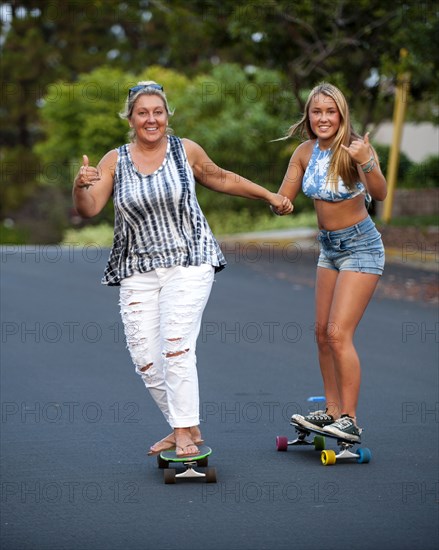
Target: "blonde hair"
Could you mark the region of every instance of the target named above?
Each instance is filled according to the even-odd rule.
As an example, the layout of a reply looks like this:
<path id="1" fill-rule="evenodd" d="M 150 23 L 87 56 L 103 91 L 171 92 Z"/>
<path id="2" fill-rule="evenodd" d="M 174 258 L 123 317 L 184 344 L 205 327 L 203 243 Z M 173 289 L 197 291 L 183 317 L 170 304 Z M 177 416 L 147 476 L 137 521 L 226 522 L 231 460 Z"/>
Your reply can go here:
<path id="1" fill-rule="evenodd" d="M 170 109 L 166 95 L 163 90 L 161 90 L 155 87 L 148 87 L 152 85 L 159 86 L 155 81 L 139 81 L 136 86 L 143 86 L 145 87 L 133 93 L 129 92 L 125 102 L 124 109 L 119 114 L 120 118 L 127 120 L 131 118 L 135 103 L 141 95 L 156 95 L 161 98 L 168 116 L 169 117 L 173 115 L 174 111 Z M 134 129 L 130 128 L 128 135 L 131 142 L 135 141 L 135 133 Z M 166 135 L 172 134 L 172 129 L 168 127 L 166 131 Z"/>
<path id="2" fill-rule="evenodd" d="M 353 140 L 360 138 L 351 125 L 349 109 L 346 99 L 342 92 L 336 87 L 326 82 L 321 82 L 311 90 L 305 105 L 304 113 L 300 121 L 291 126 L 288 131 L 286 137 L 290 137 L 297 133 L 309 139 L 318 139 L 312 130 L 309 118 L 309 110 L 312 99 L 320 94 L 322 94 L 334 100 L 338 109 L 340 116 L 340 125 L 331 145 L 332 156 L 328 171 L 328 181 L 332 189 L 336 190 L 339 176 L 348 188 L 352 189 L 359 179 L 358 171 L 356 164 L 346 152 L 341 147 L 342 144 L 348 147 Z"/>

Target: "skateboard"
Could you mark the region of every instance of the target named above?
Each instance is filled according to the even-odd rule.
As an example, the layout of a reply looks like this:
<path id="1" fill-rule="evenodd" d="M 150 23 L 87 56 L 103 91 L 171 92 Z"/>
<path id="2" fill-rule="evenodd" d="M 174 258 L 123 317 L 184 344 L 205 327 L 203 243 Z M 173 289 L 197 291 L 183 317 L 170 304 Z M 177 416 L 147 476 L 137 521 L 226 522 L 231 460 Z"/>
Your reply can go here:
<path id="1" fill-rule="evenodd" d="M 177 456 L 176 451 L 169 450 L 161 452 L 157 457 L 158 467 L 164 470 L 164 484 L 170 484 L 176 483 L 176 480 L 182 478 L 204 478 L 206 483 L 216 483 L 217 480 L 216 469 L 208 467 L 208 457 L 212 454 L 212 450 L 209 446 L 199 446 L 199 450 L 198 454 L 189 456 L 181 457 Z M 195 469 L 197 467 L 206 468 L 205 472 L 201 472 Z M 175 466 L 183 466 L 183 468 L 170 468 L 170 465 Z"/>
<path id="2" fill-rule="evenodd" d="M 289 441 L 287 437 L 277 436 L 276 441 L 277 451 L 287 451 L 288 446 L 301 445 L 313 445 L 315 450 L 321 451 L 321 463 L 326 466 L 335 464 L 337 460 L 348 459 L 356 459 L 357 463 L 369 463 L 372 457 L 371 452 L 368 448 L 357 448 L 355 453 L 350 450 L 359 443 L 350 441 L 341 437 L 327 433 L 317 428 L 312 428 L 304 427 L 291 420 L 290 424 L 295 427 L 298 436 L 295 440 Z M 339 448 L 338 454 L 332 450 L 325 450 L 325 437 L 337 440 L 337 444 Z M 306 439 L 314 433 L 313 441 Z"/>

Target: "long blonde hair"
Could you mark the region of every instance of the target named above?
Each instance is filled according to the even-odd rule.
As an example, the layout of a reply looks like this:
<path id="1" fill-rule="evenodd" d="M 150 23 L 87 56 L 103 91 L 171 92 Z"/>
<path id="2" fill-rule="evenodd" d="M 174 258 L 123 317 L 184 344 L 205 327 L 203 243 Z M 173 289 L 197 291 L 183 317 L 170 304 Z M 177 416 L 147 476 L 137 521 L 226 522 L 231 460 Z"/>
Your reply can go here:
<path id="1" fill-rule="evenodd" d="M 318 139 L 312 130 L 309 118 L 309 110 L 312 99 L 317 95 L 322 94 L 333 99 L 337 106 L 340 116 L 340 125 L 338 130 L 331 145 L 332 156 L 327 175 L 330 186 L 334 191 L 338 185 L 338 179 L 340 176 L 347 188 L 352 189 L 359 179 L 359 176 L 356 164 L 341 146 L 343 143 L 347 148 L 354 139 L 359 139 L 360 137 L 353 129 L 351 124 L 348 104 L 342 92 L 335 86 L 326 82 L 321 82 L 311 90 L 306 103 L 304 113 L 300 121 L 291 126 L 287 133 L 287 137 L 290 137 L 297 133 L 309 139 Z"/>

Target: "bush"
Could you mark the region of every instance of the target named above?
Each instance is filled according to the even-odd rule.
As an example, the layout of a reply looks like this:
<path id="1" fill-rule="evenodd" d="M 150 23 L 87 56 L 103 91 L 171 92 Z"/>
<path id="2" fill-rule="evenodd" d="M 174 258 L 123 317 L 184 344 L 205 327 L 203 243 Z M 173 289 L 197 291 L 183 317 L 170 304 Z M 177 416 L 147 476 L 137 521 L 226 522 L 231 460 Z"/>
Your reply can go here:
<path id="1" fill-rule="evenodd" d="M 17 244 L 18 245 L 27 244 L 29 237 L 29 233 L 22 228 L 14 226 L 9 226 L 4 223 L 0 227 L 0 244 L 5 245 Z"/>
<path id="2" fill-rule="evenodd" d="M 439 156 L 430 156 L 420 163 L 416 163 L 412 161 L 401 151 L 400 155 L 397 179 L 397 188 L 413 189 L 430 188 L 435 188 L 439 187 Z M 387 175 L 390 150 L 389 146 L 379 145 L 375 147 L 380 161 L 381 169 L 384 175 Z"/>
<path id="3" fill-rule="evenodd" d="M 175 71 L 157 66 L 148 67 L 144 74 L 134 75 L 109 67 L 101 67 L 88 74 L 80 75 L 77 82 L 78 92 L 72 96 L 72 83 L 58 82 L 55 87 L 57 94 L 56 101 L 49 96 L 45 97 L 41 110 L 41 117 L 47 138 L 35 147 L 43 165 L 56 167 L 57 179 L 43 182 L 63 189 L 70 202 L 72 181 L 81 163 L 83 154 L 89 155 L 91 165 L 95 165 L 103 154 L 127 141 L 128 123 L 117 116 L 122 108 L 128 87 L 139 80 L 151 79 L 162 83 L 167 93 L 171 109 L 175 109 L 175 114 L 169 121 L 176 135 L 189 138 L 200 144 L 215 163 L 224 168 L 241 174 L 274 191 L 278 189 L 286 170 L 291 152 L 291 142 L 270 142 L 284 135 L 291 121 L 297 118 L 296 103 L 291 93 L 285 92 L 286 83 L 282 74 L 276 71 L 261 69 L 249 72 L 237 65 L 221 64 L 208 73 L 190 79 Z M 232 199 L 218 195 L 213 198 L 212 192 L 200 187 L 198 193 L 200 203 L 206 212 L 223 207 L 240 211 L 247 207 L 254 212 L 262 212 L 266 206 L 255 200 L 249 207 L 247 199 Z M 100 221 L 112 223 L 113 211 L 109 207 L 102 214 Z M 89 89 L 99 91 L 96 97 L 80 92 Z"/>
<path id="4" fill-rule="evenodd" d="M 388 171 L 388 166 L 390 154 L 390 147 L 383 145 L 376 145 L 375 149 L 378 155 L 379 160 L 381 169 L 384 175 L 386 176 Z M 406 154 L 400 151 L 398 171 L 397 175 L 398 183 L 404 181 L 407 173 L 413 164 Z"/>
<path id="5" fill-rule="evenodd" d="M 439 156 L 430 156 L 422 162 L 417 164 L 412 164 L 407 171 L 404 179 L 401 183 L 401 187 L 408 188 L 424 188 L 422 189 L 430 188 L 430 189 L 439 187 Z"/>

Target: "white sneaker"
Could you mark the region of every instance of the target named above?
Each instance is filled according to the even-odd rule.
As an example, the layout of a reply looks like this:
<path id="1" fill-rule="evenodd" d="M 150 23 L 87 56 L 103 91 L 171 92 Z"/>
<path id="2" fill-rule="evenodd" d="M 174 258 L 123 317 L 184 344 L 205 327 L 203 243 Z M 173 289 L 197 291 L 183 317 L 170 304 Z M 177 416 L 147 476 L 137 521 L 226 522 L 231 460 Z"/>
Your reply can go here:
<path id="1" fill-rule="evenodd" d="M 330 415 L 328 415 L 326 411 L 321 410 L 312 412 L 305 416 L 300 415 L 296 414 L 291 417 L 291 421 L 296 423 L 301 426 L 308 427 L 312 429 L 316 428 L 322 430 L 326 426 L 334 423 L 334 418 Z"/>
<path id="2" fill-rule="evenodd" d="M 333 423 L 324 427 L 323 431 L 329 434 L 335 435 L 352 442 L 361 443 L 361 437 L 362 429 L 357 426 L 352 418 L 347 415 L 343 415 L 342 417 Z"/>

